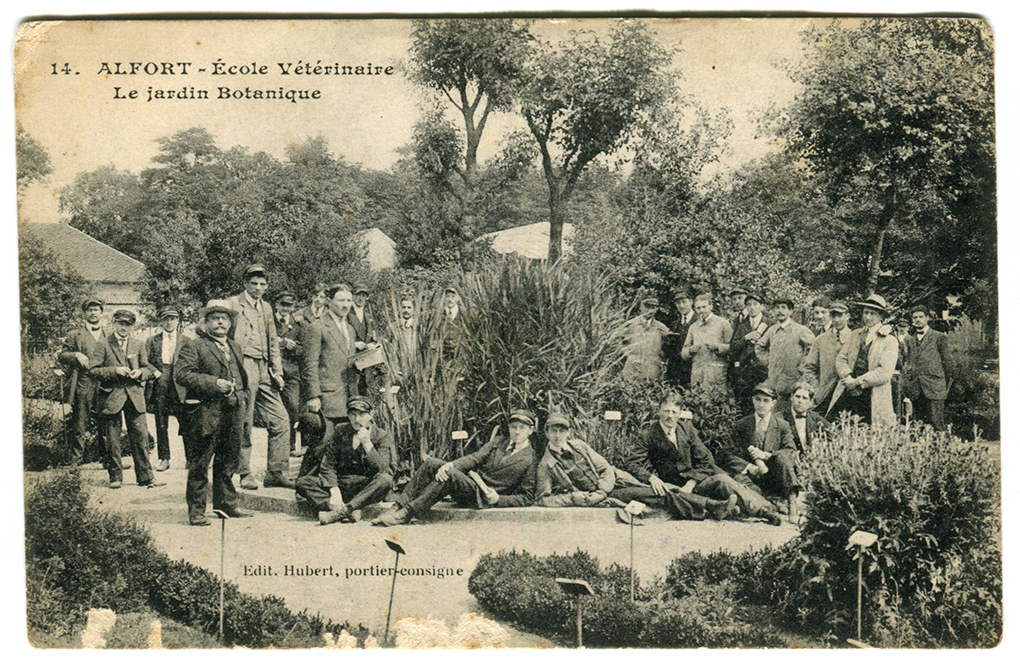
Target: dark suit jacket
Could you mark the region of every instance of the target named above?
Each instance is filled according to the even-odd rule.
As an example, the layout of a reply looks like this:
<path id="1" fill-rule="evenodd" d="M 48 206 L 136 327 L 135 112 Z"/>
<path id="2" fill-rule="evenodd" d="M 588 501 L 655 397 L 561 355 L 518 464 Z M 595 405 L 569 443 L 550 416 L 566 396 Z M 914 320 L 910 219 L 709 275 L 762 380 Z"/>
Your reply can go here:
<path id="1" fill-rule="evenodd" d="M 97 399 L 97 410 L 104 415 L 119 414 L 129 399 L 135 410 L 144 413 L 146 409 L 144 394 L 144 382 L 152 378 L 154 369 L 148 362 L 143 343 L 134 338 L 128 337 L 125 353 L 120 350 L 115 333 L 111 333 L 96 349 L 95 354 L 91 359 L 91 374 L 100 381 L 99 392 Z M 143 370 L 139 379 L 133 379 L 117 375 L 116 368 L 123 367 Z"/>
<path id="2" fill-rule="evenodd" d="M 677 315 L 672 324 L 671 329 L 675 335 L 671 334 L 665 338 L 663 349 L 663 353 L 667 361 L 667 379 L 679 383 L 684 386 L 689 386 L 691 377 L 691 359 L 684 360 L 681 355 L 682 347 L 690 327 L 697 319 L 697 315 L 692 311 L 690 315 L 690 319 L 685 325 L 681 320 L 681 315 Z"/>
<path id="3" fill-rule="evenodd" d="M 160 332 L 149 337 L 145 343 L 145 356 L 155 371 L 159 371 L 163 376 L 149 383 L 150 388 L 157 381 L 167 383 L 168 387 L 172 385 L 178 402 L 183 403 L 186 397 L 186 389 L 175 382 L 173 376 L 173 369 L 177 362 L 178 357 L 185 338 L 182 332 L 178 330 L 175 348 L 170 366 L 164 366 L 162 359 L 162 350 L 164 331 Z M 151 397 L 151 391 L 146 391 L 147 402 Z"/>
<path id="4" fill-rule="evenodd" d="M 534 449 L 530 446 L 507 457 L 506 450 L 510 440 L 506 437 L 500 436 L 493 439 L 473 453 L 464 456 L 454 461 L 454 467 L 464 473 L 472 470 L 476 471 L 487 485 L 500 495 L 496 507 L 510 507 L 527 506 L 533 503 L 535 490 L 535 462 Z"/>
<path id="5" fill-rule="evenodd" d="M 381 473 L 391 474 L 390 462 L 393 439 L 389 433 L 373 425 L 370 429 L 370 437 L 374 449 L 367 454 L 361 446 L 356 450 L 352 449 L 351 443 L 356 432 L 350 423 L 346 423 L 334 430 L 334 435 L 324 451 L 319 477 L 322 486 L 328 488 L 338 487 L 338 477 L 347 475 L 371 477 Z"/>
<path id="6" fill-rule="evenodd" d="M 697 431 L 689 420 L 681 419 L 676 427 L 677 445 L 673 444 L 666 435 L 658 422 L 643 430 L 633 448 L 620 467 L 643 483 L 647 483 L 653 474 L 663 481 L 682 486 L 689 480 L 700 481 L 726 471 L 717 466 L 712 455 L 701 441 Z"/>
<path id="7" fill-rule="evenodd" d="M 946 400 L 948 393 L 947 377 L 952 373 L 952 361 L 948 335 L 930 328 L 920 343 L 914 333 L 906 338 L 906 358 L 903 364 L 903 378 L 905 392 L 907 396 L 915 399 L 921 395 L 931 400 Z"/>
<path id="8" fill-rule="evenodd" d="M 83 368 L 78 362 L 74 355 L 76 353 L 81 353 L 88 357 L 90 367 L 98 346 L 105 344 L 104 340 L 109 333 L 103 330 L 97 343 L 91 334 L 83 325 L 68 333 L 63 343 L 61 351 L 58 356 L 58 361 L 67 368 L 69 379 L 77 369 L 78 386 L 87 388 L 95 383 L 95 378 L 90 375 L 88 367 Z"/>
<path id="9" fill-rule="evenodd" d="M 795 426 L 792 408 L 785 411 L 782 415 L 783 420 L 789 424 L 795 447 L 800 451 L 804 451 L 811 446 L 818 436 L 820 432 L 826 432 L 831 428 L 831 424 L 822 416 L 810 408 L 806 414 L 806 428 L 807 442 L 802 442 Z"/>
<path id="10" fill-rule="evenodd" d="M 302 341 L 306 324 L 304 318 L 298 318 L 296 313 L 292 313 L 289 318 L 289 323 L 284 323 L 277 314 L 277 334 L 279 338 L 292 340 L 296 342 L 295 349 L 287 349 L 282 340 L 279 344 L 281 353 L 283 373 L 286 380 L 300 381 L 301 371 L 301 363 L 304 353 Z"/>
<path id="11" fill-rule="evenodd" d="M 243 355 L 240 346 L 229 338 L 227 342 L 241 375 L 238 384 L 238 390 L 230 396 L 222 394 L 216 385 L 217 379 L 231 379 L 226 359 L 218 345 L 200 330 L 196 339 L 186 338 L 179 348 L 178 359 L 175 365 L 174 380 L 186 389 L 188 402 L 198 401 L 197 418 L 192 420 L 191 427 L 196 428 L 202 437 L 209 436 L 219 431 L 221 421 L 230 409 L 236 417 L 246 398 L 247 379 L 243 364 Z"/>
<path id="12" fill-rule="evenodd" d="M 348 312 L 347 319 L 348 323 L 355 332 L 355 340 L 363 342 L 370 342 L 375 340 L 376 336 L 374 322 L 367 303 L 363 311 L 365 317 L 364 321 L 359 320 L 353 308 Z"/>
<path id="13" fill-rule="evenodd" d="M 734 476 L 742 473 L 748 464 L 752 463 L 751 457 L 747 450 L 749 446 L 756 446 L 762 450 L 773 454 L 784 449 L 797 451 L 790 425 L 777 414 L 773 413 L 766 431 L 764 442 L 758 444 L 755 433 L 756 427 L 755 415 L 751 414 L 737 421 L 732 432 L 730 445 L 722 455 L 723 466 Z"/>
<path id="14" fill-rule="evenodd" d="M 321 400 L 321 413 L 328 418 L 340 418 L 347 415 L 346 403 L 352 383 L 357 380 L 352 368 L 352 357 L 354 353 L 354 333 L 347 324 L 346 341 L 332 316 L 327 314 L 305 328 L 303 340 L 304 356 L 302 362 L 302 394 L 305 401 L 317 398 Z"/>

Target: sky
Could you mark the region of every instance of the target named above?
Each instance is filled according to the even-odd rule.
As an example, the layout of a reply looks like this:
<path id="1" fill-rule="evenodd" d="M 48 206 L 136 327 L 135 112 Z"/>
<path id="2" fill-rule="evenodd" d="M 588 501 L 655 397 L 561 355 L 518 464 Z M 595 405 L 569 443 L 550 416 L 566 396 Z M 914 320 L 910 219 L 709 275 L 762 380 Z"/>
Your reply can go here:
<path id="1" fill-rule="evenodd" d="M 66 23 L 22 28 L 15 51 L 17 121 L 49 152 L 54 173 L 26 191 L 19 217 L 24 221 L 45 222 L 58 220 L 57 194 L 79 173 L 107 165 L 137 173 L 149 166 L 158 149 L 156 139 L 197 125 L 208 129 L 222 150 L 238 145 L 284 158 L 287 145 L 321 133 L 335 155 L 373 169 L 388 169 L 398 157 L 398 149 L 410 142 L 414 121 L 430 98 L 401 74 L 409 43 L 409 21 L 368 20 L 364 21 L 181 22 L 171 26 L 156 22 Z M 799 34 L 812 19 L 774 19 L 698 18 L 649 21 L 663 45 L 681 48 L 672 65 L 682 74 L 678 87 L 713 113 L 728 108 L 734 126 L 719 168 L 730 168 L 770 150 L 767 140 L 756 137 L 755 112 L 770 104 L 789 104 L 798 88 L 777 65 L 802 58 Z M 321 99 L 296 103 L 205 100 L 147 101 L 149 87 L 174 90 L 233 88 L 276 88 L 280 86 L 321 89 Z M 277 63 L 297 61 L 394 67 L 394 75 L 352 77 L 280 75 Z M 119 61 L 125 70 L 130 62 L 191 62 L 187 76 L 175 76 L 111 75 Z M 554 42 L 572 28 L 606 30 L 606 21 L 544 19 L 532 26 L 535 33 Z M 519 117 L 501 113 L 487 128 L 480 158 L 492 156 L 502 135 L 519 127 Z M 268 64 L 268 75 L 210 75 L 217 60 L 227 65 Z M 125 99 L 130 89 L 138 90 L 139 99 Z M 78 74 L 61 74 L 65 62 Z"/>

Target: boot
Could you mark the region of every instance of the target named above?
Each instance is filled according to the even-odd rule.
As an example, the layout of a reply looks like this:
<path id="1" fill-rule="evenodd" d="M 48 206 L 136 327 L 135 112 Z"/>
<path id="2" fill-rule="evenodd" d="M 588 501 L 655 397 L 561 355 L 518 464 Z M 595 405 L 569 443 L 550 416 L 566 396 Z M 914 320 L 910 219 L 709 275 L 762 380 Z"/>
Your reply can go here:
<path id="1" fill-rule="evenodd" d="M 736 495 L 730 495 L 728 499 L 724 501 L 718 500 L 707 500 L 707 509 L 710 516 L 713 520 L 720 521 L 724 520 L 732 515 L 737 504 L 737 499 Z"/>

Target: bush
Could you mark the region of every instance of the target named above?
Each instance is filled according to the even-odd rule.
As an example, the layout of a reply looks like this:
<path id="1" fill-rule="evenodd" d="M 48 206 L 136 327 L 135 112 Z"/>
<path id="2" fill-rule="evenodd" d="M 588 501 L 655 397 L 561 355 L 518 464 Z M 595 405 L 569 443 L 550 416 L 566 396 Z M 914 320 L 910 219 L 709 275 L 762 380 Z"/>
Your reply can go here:
<path id="1" fill-rule="evenodd" d="M 630 601 L 630 569 L 613 564 L 606 570 L 599 569 L 598 562 L 581 550 L 570 556 L 553 555 L 543 558 L 515 552 L 483 555 L 469 580 L 469 589 L 483 608 L 501 618 L 518 624 L 527 630 L 566 641 L 573 640 L 575 628 L 575 601 L 563 593 L 555 582 L 555 578 L 578 578 L 588 581 L 596 595 L 584 598 L 583 625 L 584 644 L 595 647 L 769 647 L 786 645 L 781 636 L 771 628 L 750 622 L 736 602 L 733 583 L 706 584 L 702 579 L 681 598 L 656 585 L 644 588 L 637 584 L 636 603 Z"/>
<path id="2" fill-rule="evenodd" d="M 22 355 L 22 394 L 24 398 L 57 401 L 62 399 L 60 378 L 54 373 L 56 363 L 53 355 L 48 352 L 28 355 Z"/>
<path id="3" fill-rule="evenodd" d="M 1001 631 L 1001 565 L 998 476 L 990 473 L 988 449 L 980 443 L 969 443 L 925 428 L 874 430 L 844 419 L 830 440 L 817 442 L 803 457 L 804 471 L 810 482 L 808 518 L 798 539 L 770 556 L 775 587 L 762 593 L 776 603 L 788 619 L 804 627 L 819 628 L 847 636 L 854 631 L 856 607 L 857 548 L 847 549 L 847 539 L 856 529 L 878 534 L 877 543 L 864 551 L 864 627 L 867 638 L 881 645 L 908 647 L 989 647 L 997 644 Z"/>
<path id="4" fill-rule="evenodd" d="M 89 608 L 107 607 L 119 614 L 153 610 L 168 618 L 215 636 L 218 630 L 219 581 L 212 573 L 183 561 L 173 561 L 153 547 L 148 531 L 128 519 L 92 509 L 76 472 L 60 472 L 37 481 L 26 490 L 26 547 L 29 631 L 58 636 L 70 635 L 83 625 Z M 252 647 L 321 647 L 323 632 L 338 635 L 343 628 L 363 639 L 367 634 L 363 627 L 353 631 L 348 623 L 338 624 L 304 612 L 294 613 L 287 609 L 282 599 L 269 596 L 257 597 L 239 592 L 235 584 L 226 584 L 224 641 L 229 645 Z"/>
<path id="5" fill-rule="evenodd" d="M 986 344 L 984 327 L 981 321 L 975 321 L 963 316 L 958 325 L 949 332 L 949 343 L 955 366 L 951 378 L 953 382 L 946 403 L 946 421 L 951 424 L 955 433 L 965 438 L 977 436 L 990 440 L 998 440 L 1000 436 L 999 418 L 1000 414 L 998 359 L 997 349 Z"/>

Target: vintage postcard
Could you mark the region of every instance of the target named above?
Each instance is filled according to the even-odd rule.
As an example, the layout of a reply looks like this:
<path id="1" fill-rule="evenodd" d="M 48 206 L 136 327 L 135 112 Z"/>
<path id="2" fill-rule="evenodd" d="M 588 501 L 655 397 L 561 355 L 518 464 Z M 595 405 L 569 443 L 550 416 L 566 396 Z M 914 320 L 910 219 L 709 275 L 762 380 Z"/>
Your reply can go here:
<path id="1" fill-rule="evenodd" d="M 519 648 L 994 648 L 1003 636 L 994 38 L 989 23 L 977 16 L 648 16 L 25 20 L 14 46 L 28 640 L 35 648 Z"/>

